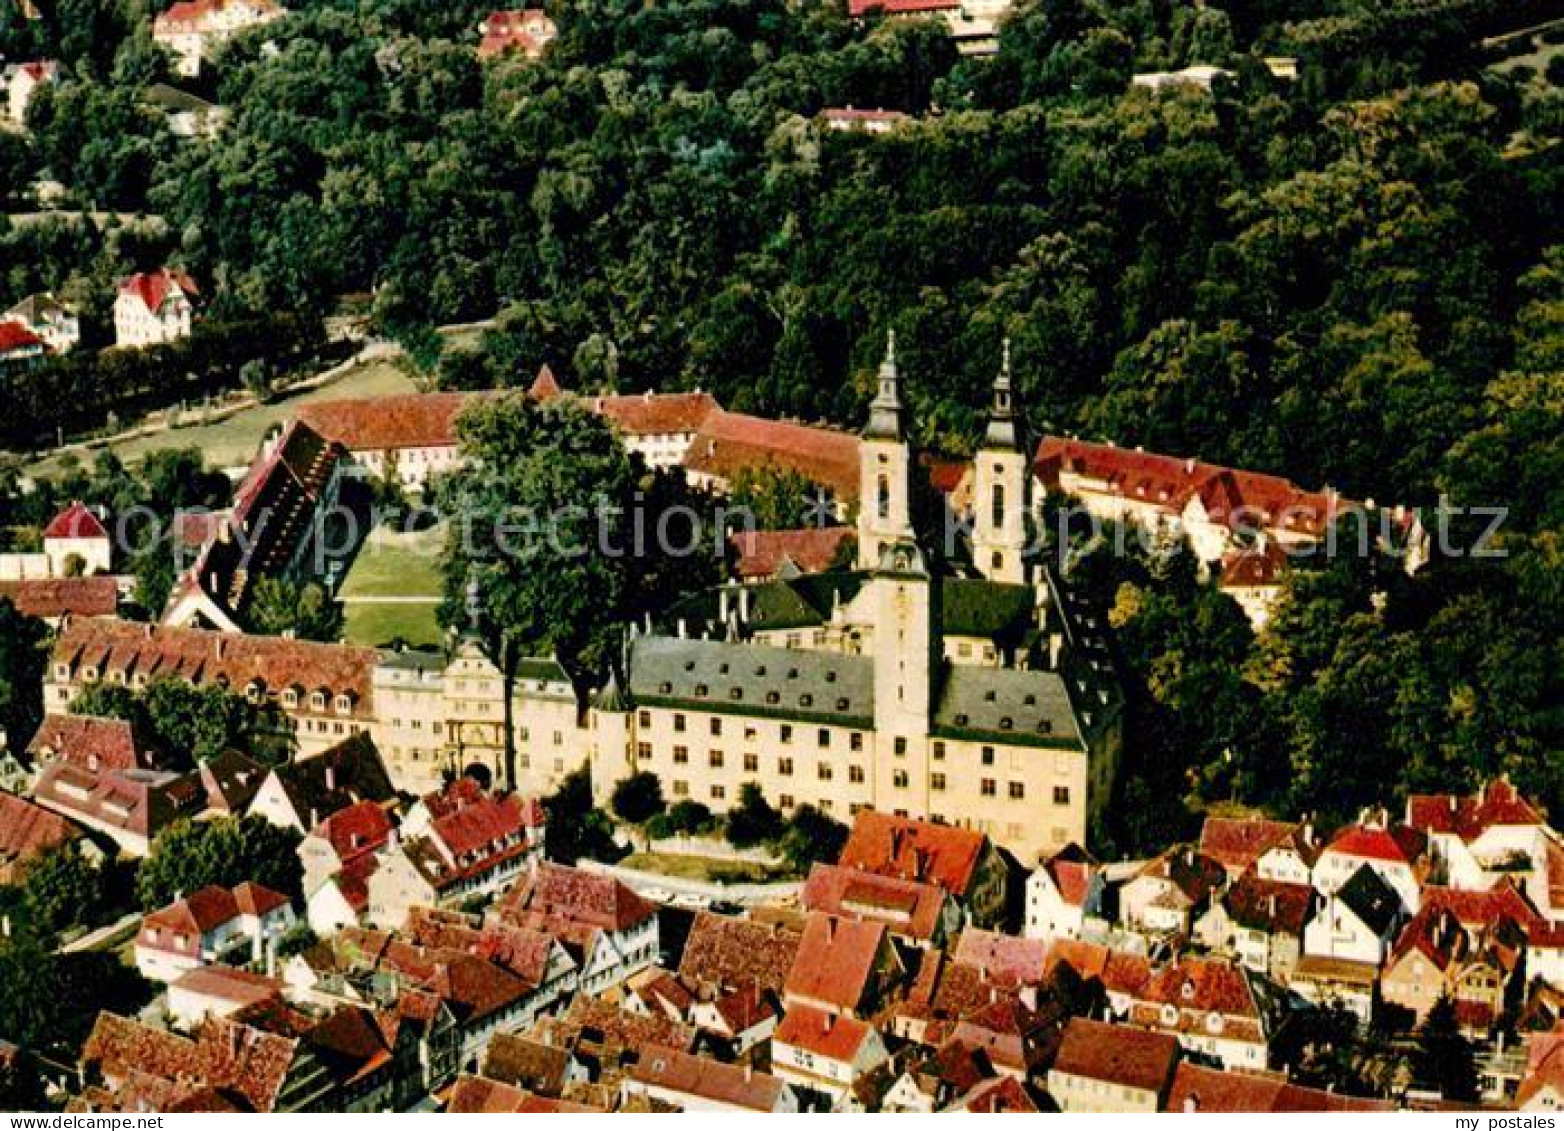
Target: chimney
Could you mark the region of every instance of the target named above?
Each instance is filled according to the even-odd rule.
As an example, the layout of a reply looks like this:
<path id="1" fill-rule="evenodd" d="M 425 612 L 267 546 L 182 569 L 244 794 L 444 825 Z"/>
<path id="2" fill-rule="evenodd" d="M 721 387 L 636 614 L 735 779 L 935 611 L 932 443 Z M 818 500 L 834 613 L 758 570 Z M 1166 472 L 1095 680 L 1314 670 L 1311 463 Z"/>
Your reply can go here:
<path id="1" fill-rule="evenodd" d="M 719 621 L 725 623 L 729 620 L 730 602 L 730 586 L 723 586 L 718 590 L 719 604 Z"/>
<path id="2" fill-rule="evenodd" d="M 1276 895 L 1273 893 L 1268 896 L 1268 917 L 1274 919 L 1276 915 Z"/>
<path id="3" fill-rule="evenodd" d="M 336 791 L 336 777 L 335 766 L 332 764 L 328 764 L 325 769 L 325 784 L 328 791 Z"/>
<path id="4" fill-rule="evenodd" d="M 220 635 L 214 639 L 214 653 L 216 660 L 220 661 L 224 659 L 225 651 L 225 639 Z"/>

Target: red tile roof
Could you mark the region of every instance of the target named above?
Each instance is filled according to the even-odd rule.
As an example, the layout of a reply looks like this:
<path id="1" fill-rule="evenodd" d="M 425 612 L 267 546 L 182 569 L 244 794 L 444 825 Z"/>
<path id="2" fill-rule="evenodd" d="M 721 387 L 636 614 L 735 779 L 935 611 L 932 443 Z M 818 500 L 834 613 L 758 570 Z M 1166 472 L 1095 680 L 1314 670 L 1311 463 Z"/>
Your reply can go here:
<path id="1" fill-rule="evenodd" d="M 678 973 L 686 981 L 699 987 L 732 988 L 752 985 L 776 993 L 782 991 L 797 954 L 801 938 L 800 934 L 783 926 L 746 919 L 735 919 L 704 911 L 697 913 L 684 948 Z"/>
<path id="2" fill-rule="evenodd" d="M 783 530 L 741 531 L 731 535 L 730 541 L 737 556 L 736 573 L 743 579 L 766 578 L 774 576 L 786 561 L 803 573 L 823 572 L 838 561 L 844 544 L 852 541 L 855 532 L 849 527 L 825 527 Z"/>
<path id="3" fill-rule="evenodd" d="M 167 300 L 178 291 L 191 300 L 199 294 L 199 289 L 188 274 L 178 269 L 164 268 L 155 272 L 138 273 L 122 281 L 119 287 L 119 293 L 140 299 L 150 313 L 158 314 Z M 192 0 L 187 4 L 181 4 L 163 14 L 160 19 L 178 18 L 173 15 L 177 9 L 195 6 L 200 3 L 211 3 L 215 0 Z"/>
<path id="4" fill-rule="evenodd" d="M 154 25 L 155 31 L 165 35 L 205 31 L 211 19 L 229 5 L 230 0 L 179 0 L 155 18 Z M 280 12 L 279 6 L 272 0 L 246 0 L 247 4 L 259 10 L 263 17 Z"/>
<path id="5" fill-rule="evenodd" d="M 1344 1095 L 1290 1083 L 1283 1076 L 1228 1072 L 1185 1061 L 1178 1065 L 1165 1107 L 1168 1112 L 1200 1112 L 1241 1114 L 1357 1111 L 1374 1112 L 1396 1110 L 1393 1102 Z"/>
<path id="6" fill-rule="evenodd" d="M 987 838 L 981 833 L 885 814 L 875 810 L 864 810 L 859 813 L 838 862 L 842 866 L 935 884 L 961 898 L 968 894 L 988 846 Z"/>
<path id="7" fill-rule="evenodd" d="M 554 925 L 571 925 L 618 932 L 627 930 L 655 916 L 658 908 L 616 879 L 545 861 L 528 878 L 505 895 L 498 909 L 501 915 L 518 923 L 547 931 Z"/>
<path id="8" fill-rule="evenodd" d="M 149 930 L 156 929 L 195 936 L 212 933 L 225 924 L 243 915 L 260 917 L 287 906 L 290 901 L 282 894 L 256 884 L 246 882 L 231 890 L 215 886 L 208 886 L 145 916 L 138 945 L 161 947 L 169 940 L 152 941 Z"/>
<path id="9" fill-rule="evenodd" d="M 1408 825 L 1425 832 L 1454 834 L 1466 842 L 1474 841 L 1490 828 L 1498 826 L 1539 826 L 1544 823 L 1540 813 L 1503 777 L 1486 782 L 1476 796 L 1460 797 L 1453 795 L 1412 795 L 1408 800 Z"/>
<path id="10" fill-rule="evenodd" d="M 179 1085 L 182 1094 L 206 1087 L 225 1092 L 254 1112 L 272 1111 L 295 1059 L 297 1040 L 261 1031 L 231 1019 L 207 1019 L 192 1038 L 179 1037 L 111 1014 L 101 1012 L 81 1054 L 84 1068 L 97 1071 L 115 1087 L 142 1077 Z"/>
<path id="11" fill-rule="evenodd" d="M 322 820 L 312 831 L 312 835 L 324 838 L 340 862 L 346 864 L 365 854 L 377 852 L 386 842 L 395 823 L 386 805 L 379 802 L 364 800 L 351 805 Z"/>
<path id="12" fill-rule="evenodd" d="M 1232 1017 L 1259 1017 L 1259 1009 L 1249 983 L 1247 971 L 1230 962 L 1186 957 L 1155 972 L 1139 997 L 1144 1001 L 1156 1004 L 1171 1004 L 1181 1009 L 1198 1011 L 1202 1013 L 1216 1012 Z"/>
<path id="13" fill-rule="evenodd" d="M 911 15 L 945 11 L 959 8 L 958 0 L 848 0 L 848 12 L 851 17 L 857 19 L 875 12 L 883 12 L 888 15 Z"/>
<path id="14" fill-rule="evenodd" d="M 61 539 L 106 539 L 110 536 L 102 523 L 92 511 L 79 501 L 73 501 L 69 507 L 54 518 L 46 527 L 43 534 L 44 540 Z"/>
<path id="15" fill-rule="evenodd" d="M 562 394 L 564 390 L 557 380 L 550 366 L 546 362 L 540 368 L 528 390 L 528 395 L 538 401 L 547 401 Z"/>
<path id="16" fill-rule="evenodd" d="M 125 720 L 73 714 L 57 715 L 46 715 L 29 744 L 28 751 L 34 763 L 66 762 L 85 769 L 120 770 L 157 767 L 159 755 L 140 741 L 131 724 Z"/>
<path id="17" fill-rule="evenodd" d="M 359 452 L 454 446 L 457 442 L 455 420 L 474 394 L 447 392 L 313 402 L 300 406 L 297 417 L 325 438 L 337 442 L 352 451 Z"/>
<path id="18" fill-rule="evenodd" d="M 590 397 L 589 403 L 593 411 L 603 416 L 620 432 L 632 436 L 675 435 L 694 434 L 715 417 L 724 415 L 717 401 L 709 394 L 701 392 L 677 393 L 646 393 Z"/>
<path id="19" fill-rule="evenodd" d="M 1170 1035 L 1076 1017 L 1067 1022 L 1051 1071 L 1129 1088 L 1161 1094 L 1170 1082 L 1179 1053 L 1179 1042 Z"/>
<path id="20" fill-rule="evenodd" d="M 1341 830 L 1326 846 L 1325 851 L 1365 859 L 1394 863 L 1412 864 L 1422 856 L 1426 848 L 1426 836 L 1416 829 L 1403 825 L 1384 827 L 1354 825 Z"/>
<path id="21" fill-rule="evenodd" d="M 18 323 L 9 321 L 0 321 L 0 355 L 21 350 L 33 350 L 45 346 L 44 340 L 28 328 Z"/>
<path id="22" fill-rule="evenodd" d="M 1041 984 L 1046 980 L 1048 969 L 1048 944 L 1042 940 L 1028 939 L 975 928 L 969 928 L 963 931 L 951 953 L 954 961 L 969 965 L 983 973 L 985 979 L 1005 988 Z"/>
<path id="23" fill-rule="evenodd" d="M 105 575 L 0 581 L 0 598 L 9 599 L 21 614 L 47 620 L 56 620 L 67 615 L 81 617 L 112 616 L 118 608 L 119 592 L 116 577 Z"/>
<path id="24" fill-rule="evenodd" d="M 1203 824 L 1198 849 L 1201 854 L 1215 860 L 1232 873 L 1240 873 L 1246 870 L 1270 849 L 1286 843 L 1295 833 L 1298 826 L 1292 823 L 1256 818 L 1230 818 L 1208 817 Z"/>
<path id="25" fill-rule="evenodd" d="M 772 1039 L 774 1044 L 785 1044 L 841 1063 L 851 1063 L 857 1056 L 864 1043 L 874 1030 L 871 1025 L 850 1017 L 838 1016 L 813 1006 L 799 1004 L 788 1007 Z"/>
<path id="26" fill-rule="evenodd" d="M 1506 878 L 1487 891 L 1468 891 L 1427 884 L 1422 890 L 1421 909 L 1436 908 L 1447 910 L 1468 930 L 1489 928 L 1508 921 L 1528 930 L 1545 926 L 1546 921 L 1527 896 Z"/>
<path id="27" fill-rule="evenodd" d="M 1023 1083 L 1011 1076 L 1002 1075 L 980 1083 L 959 1101 L 959 1107 L 968 1112 L 982 1114 L 1026 1114 L 1039 1113 L 1042 1109 Z"/>
<path id="28" fill-rule="evenodd" d="M 1288 555 L 1275 541 L 1267 539 L 1263 546 L 1231 552 L 1223 557 L 1218 586 L 1222 589 L 1265 588 L 1278 585 L 1288 564 Z"/>
<path id="29" fill-rule="evenodd" d="M 829 490 L 838 500 L 855 500 L 859 489 L 859 439 L 852 434 L 785 421 L 775 421 L 718 410 L 710 413 L 691 443 L 683 462 L 685 470 L 730 483 L 740 472 L 767 469 L 797 473 Z"/>
<path id="30" fill-rule="evenodd" d="M 511 1085 L 480 1077 L 463 1074 L 457 1079 L 445 1108 L 445 1112 L 463 1114 L 553 1114 L 598 1112 L 604 1109 L 560 1099 L 540 1096 Z"/>
<path id="31" fill-rule="evenodd" d="M 1314 893 L 1311 885 L 1286 883 L 1262 879 L 1252 871 L 1242 876 L 1227 893 L 1224 902 L 1232 919 L 1246 928 L 1301 938 L 1304 926 L 1314 902 Z"/>
<path id="32" fill-rule="evenodd" d="M 282 980 L 220 964 L 199 966 L 182 974 L 170 986 L 183 992 L 253 1005 L 281 996 L 285 985 Z"/>
<path id="33" fill-rule="evenodd" d="M 768 1074 L 754 1071 L 753 1067 L 727 1064 L 672 1048 L 652 1046 L 643 1050 L 625 1075 L 641 1085 L 691 1096 L 708 1102 L 760 1112 L 773 1112 L 777 1107 L 787 1085 L 781 1080 Z"/>
<path id="34" fill-rule="evenodd" d="M 817 912 L 808 916 L 796 957 L 785 986 L 787 999 L 799 998 L 853 1012 L 863 1003 L 870 990 L 882 949 L 887 944 L 887 931 L 884 924 L 852 921 Z"/>
<path id="35" fill-rule="evenodd" d="M 74 680 L 87 681 L 83 668 L 96 667 L 99 680 L 119 672 L 127 677 L 172 675 L 202 685 L 225 677 L 230 686 L 242 691 L 256 680 L 264 690 L 275 691 L 292 687 L 302 694 L 318 690 L 353 695 L 356 705 L 369 702 L 371 673 L 379 655 L 373 649 L 268 636 L 236 635 L 206 630 L 134 623 L 107 618 L 72 618 L 59 632 L 52 654 L 52 665 L 67 665 Z"/>
<path id="36" fill-rule="evenodd" d="M 1141 995 L 1152 981 L 1153 971 L 1149 960 L 1143 956 L 1113 950 L 1101 945 L 1076 940 L 1056 939 L 1048 945 L 1047 970 L 1050 975 L 1059 964 L 1067 965 L 1085 980 L 1098 980 L 1107 992 L 1132 996 Z"/>
<path id="37" fill-rule="evenodd" d="M 83 835 L 81 830 L 62 817 L 24 798 L 0 791 L 0 865 L 8 870 L 17 865 L 22 865 Z"/>
<path id="38" fill-rule="evenodd" d="M 1359 506 L 1332 493 L 1304 491 L 1282 477 L 1233 469 L 1189 459 L 1051 436 L 1043 438 L 1034 457 L 1034 470 L 1046 485 L 1058 487 L 1061 471 L 1104 484 L 1101 489 L 1123 498 L 1156 506 L 1170 513 L 1181 513 L 1192 498 L 1199 498 L 1210 520 L 1220 525 L 1263 524 L 1288 533 L 1311 538 L 1321 537 L 1338 515 Z"/>
<path id="39" fill-rule="evenodd" d="M 801 894 L 801 903 L 806 910 L 823 912 L 844 918 L 883 923 L 892 933 L 921 941 L 933 939 L 950 896 L 945 891 L 932 885 L 818 863 L 811 870 Z"/>

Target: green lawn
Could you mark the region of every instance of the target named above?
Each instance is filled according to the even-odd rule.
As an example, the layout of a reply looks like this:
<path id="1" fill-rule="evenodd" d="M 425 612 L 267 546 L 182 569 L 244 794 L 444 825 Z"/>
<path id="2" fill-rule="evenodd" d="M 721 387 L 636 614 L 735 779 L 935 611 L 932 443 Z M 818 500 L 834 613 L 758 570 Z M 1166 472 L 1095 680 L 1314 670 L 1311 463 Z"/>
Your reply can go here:
<path id="1" fill-rule="evenodd" d="M 655 874 L 689 880 L 728 883 L 766 883 L 791 878 L 785 868 L 738 860 L 721 860 L 712 858 L 663 853 L 637 852 L 618 862 L 621 866 Z"/>
<path id="2" fill-rule="evenodd" d="M 375 647 L 399 637 L 414 645 L 437 645 L 442 637 L 434 617 L 441 590 L 439 552 L 446 538 L 443 525 L 419 532 L 403 533 L 383 529 L 374 531 L 362 546 L 338 593 L 345 606 L 345 638 L 351 642 Z"/>
<path id="3" fill-rule="evenodd" d="M 317 401 L 416 393 L 416 385 L 402 366 L 390 361 L 374 361 L 326 386 L 295 396 L 241 410 L 228 418 L 208 424 L 194 424 L 106 445 L 129 465 L 149 452 L 160 449 L 197 447 L 203 451 L 208 466 L 219 468 L 249 464 L 265 434 L 274 425 L 291 419 L 301 404 Z M 58 470 L 57 460 L 51 457 L 29 468 L 31 474 L 49 474 Z M 80 457 L 88 463 L 97 450 Z"/>

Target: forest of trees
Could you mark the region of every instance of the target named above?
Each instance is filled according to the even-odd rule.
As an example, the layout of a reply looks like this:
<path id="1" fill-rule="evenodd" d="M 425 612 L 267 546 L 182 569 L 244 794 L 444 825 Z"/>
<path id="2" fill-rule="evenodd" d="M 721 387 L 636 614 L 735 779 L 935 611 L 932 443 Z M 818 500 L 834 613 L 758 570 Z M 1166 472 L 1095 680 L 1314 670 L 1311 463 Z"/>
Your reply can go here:
<path id="1" fill-rule="evenodd" d="M 61 57 L 69 78 L 37 101 L 32 142 L 0 148 L 6 185 L 47 168 L 78 200 L 160 215 L 167 237 L 0 226 L 0 301 L 174 258 L 214 285 L 213 313 L 225 319 L 322 314 L 342 295 L 372 292 L 378 325 L 412 342 L 436 323 L 502 312 L 499 329 L 436 372 L 449 384 L 523 384 L 546 361 L 575 389 L 707 388 L 731 408 L 856 424 L 886 329 L 894 329 L 923 443 L 959 454 L 973 439 L 1005 335 L 1030 424 L 1276 473 L 1384 503 L 1507 507 L 1496 558 L 1438 561 L 1411 581 L 1372 561 L 1299 571 L 1275 627 L 1259 638 L 1181 561 L 1087 561 L 1079 575 L 1114 624 L 1131 700 L 1127 796 L 1104 842 L 1127 849 L 1165 841 L 1197 807 L 1228 800 L 1338 818 L 1416 787 L 1464 788 L 1499 770 L 1564 813 L 1564 546 L 1564 274 L 1560 88 L 1545 75 L 1488 70 L 1479 37 L 1539 17 L 1546 5 L 1495 0 L 1234 0 L 1197 7 L 1160 0 L 1021 0 L 991 60 L 960 59 L 935 22 L 850 23 L 839 4 L 765 0 L 589 1 L 554 12 L 562 34 L 544 62 L 479 64 L 471 52 L 485 4 L 379 0 L 298 0 L 286 20 L 234 44 L 204 91 L 234 110 L 232 125 L 213 143 L 174 144 L 136 95 L 167 66 L 148 38 L 146 0 L 40 0 L 43 21 L 4 19 L 17 0 L 0 0 L 0 51 Z M 825 132 L 812 120 L 824 106 L 901 108 L 918 120 L 883 137 Z M 1129 89 L 1131 73 L 1197 63 L 1231 69 L 1212 91 Z M 1272 76 L 1266 55 L 1297 56 L 1297 82 Z"/>

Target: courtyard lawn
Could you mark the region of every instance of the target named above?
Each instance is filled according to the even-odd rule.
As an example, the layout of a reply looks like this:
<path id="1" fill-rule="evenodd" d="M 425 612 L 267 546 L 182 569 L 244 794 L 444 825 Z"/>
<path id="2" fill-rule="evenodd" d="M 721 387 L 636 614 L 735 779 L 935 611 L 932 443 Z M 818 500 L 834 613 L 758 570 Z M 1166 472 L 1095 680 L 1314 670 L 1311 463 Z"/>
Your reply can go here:
<path id="1" fill-rule="evenodd" d="M 294 396 L 246 408 L 222 420 L 165 430 L 105 445 L 129 466 L 153 450 L 196 447 L 203 451 L 207 465 L 218 469 L 247 465 L 253 458 L 264 435 L 274 425 L 291 420 L 300 405 L 314 401 L 397 395 L 418 391 L 405 367 L 391 359 L 371 361 L 328 385 Z M 60 471 L 57 458 L 51 456 L 28 469 L 30 474 L 50 474 Z M 80 457 L 88 463 L 98 449 Z"/>
<path id="2" fill-rule="evenodd" d="M 445 527 L 435 526 L 423 531 L 406 533 L 383 529 L 372 532 L 360 549 L 338 593 L 345 610 L 345 638 L 353 643 L 378 647 L 399 638 L 412 645 L 436 646 L 442 641 L 435 614 L 442 590 L 438 556 L 445 539 Z"/>
<path id="3" fill-rule="evenodd" d="M 687 880 L 726 883 L 767 883 L 794 878 L 786 868 L 746 861 L 652 852 L 636 852 L 618 862 L 620 866 L 645 872 Z"/>

